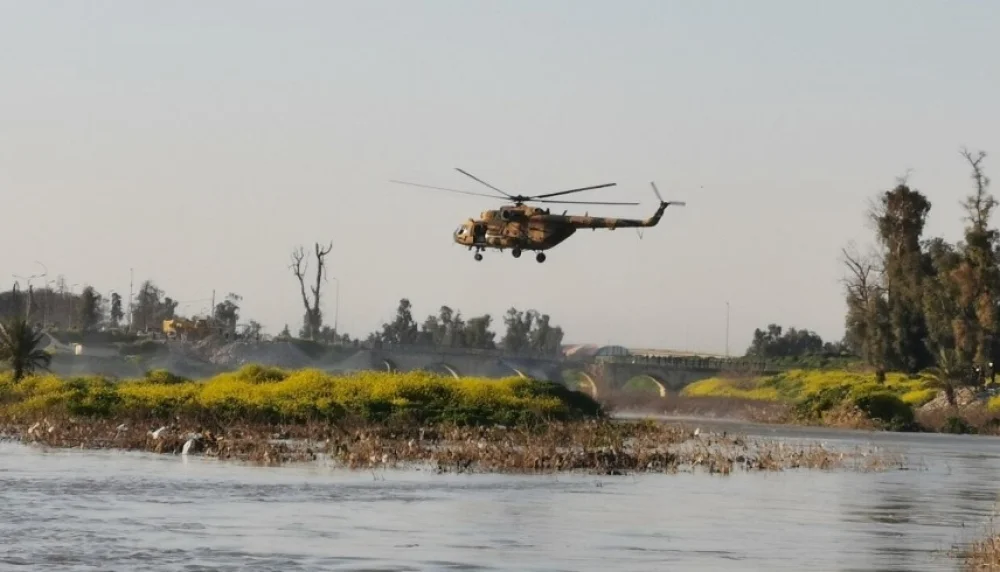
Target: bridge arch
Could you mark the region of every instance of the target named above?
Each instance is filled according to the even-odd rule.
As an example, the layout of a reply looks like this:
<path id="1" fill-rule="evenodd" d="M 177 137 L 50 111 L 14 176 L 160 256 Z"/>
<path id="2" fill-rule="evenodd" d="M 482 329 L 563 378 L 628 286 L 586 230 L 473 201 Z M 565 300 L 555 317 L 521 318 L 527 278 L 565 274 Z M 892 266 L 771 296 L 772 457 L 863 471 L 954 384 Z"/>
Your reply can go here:
<path id="1" fill-rule="evenodd" d="M 580 370 L 579 374 L 581 378 L 590 389 L 591 396 L 596 399 L 598 396 L 598 387 L 596 382 L 590 374 L 585 371 Z"/>
<path id="2" fill-rule="evenodd" d="M 392 360 L 387 358 L 383 358 L 380 364 L 381 368 L 390 373 L 397 372 L 398 368 L 396 364 Z"/>
<path id="3" fill-rule="evenodd" d="M 440 360 L 422 368 L 422 370 L 439 373 L 445 373 L 451 376 L 456 379 L 462 378 L 456 367 Z"/>
<path id="4" fill-rule="evenodd" d="M 505 360 L 499 360 L 500 365 L 506 368 L 511 370 L 515 373 L 521 378 L 524 379 L 529 378 L 522 370 Z"/>
<path id="5" fill-rule="evenodd" d="M 667 385 L 655 375 L 649 372 L 645 372 L 631 378 L 629 381 L 633 379 L 644 379 L 653 382 L 657 388 L 659 395 L 664 398 L 667 396 Z"/>

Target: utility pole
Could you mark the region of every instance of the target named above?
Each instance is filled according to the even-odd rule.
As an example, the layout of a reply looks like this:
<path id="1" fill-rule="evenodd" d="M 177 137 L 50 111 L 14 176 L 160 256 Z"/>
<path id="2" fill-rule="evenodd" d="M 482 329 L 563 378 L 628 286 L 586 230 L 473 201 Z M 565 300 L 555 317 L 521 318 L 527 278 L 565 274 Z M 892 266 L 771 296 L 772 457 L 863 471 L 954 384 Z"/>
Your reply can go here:
<path id="1" fill-rule="evenodd" d="M 332 277 L 336 284 L 335 297 L 335 306 L 334 329 L 334 343 L 338 342 L 337 341 L 337 337 L 339 334 L 338 326 L 339 312 L 339 290 L 340 286 L 339 279 L 335 277 Z"/>
<path id="2" fill-rule="evenodd" d="M 726 335 L 725 350 L 725 354 L 728 359 L 729 356 L 729 342 L 730 320 L 730 305 L 729 301 L 726 301 Z"/>
<path id="3" fill-rule="evenodd" d="M 213 289 L 212 292 L 211 300 L 211 304 L 208 315 L 209 320 L 212 320 L 214 318 L 215 310 L 215 289 Z"/>
<path id="4" fill-rule="evenodd" d="M 69 293 L 70 293 L 69 302 L 69 307 L 70 309 L 68 321 L 69 325 L 69 329 L 73 329 L 74 318 L 76 309 L 75 306 L 75 301 L 76 297 L 75 292 L 75 287 L 79 285 L 78 283 L 75 283 L 70 286 Z"/>
<path id="5" fill-rule="evenodd" d="M 19 283 L 16 279 L 13 284 L 11 292 L 12 294 L 12 302 L 13 306 L 12 309 L 13 311 L 11 315 L 16 316 L 18 309 L 17 299 L 19 292 Z"/>
<path id="6" fill-rule="evenodd" d="M 131 333 L 133 325 L 133 295 L 134 273 L 134 269 L 130 267 L 130 285 L 129 292 L 128 315 L 128 325 L 127 332 Z"/>
<path id="7" fill-rule="evenodd" d="M 49 282 L 47 279 L 47 266 L 43 263 L 39 261 L 34 262 L 43 268 L 43 273 L 40 278 L 46 279 L 43 292 L 41 305 L 42 307 L 42 325 L 43 329 L 46 328 L 47 322 L 47 310 L 49 294 L 48 286 Z"/>

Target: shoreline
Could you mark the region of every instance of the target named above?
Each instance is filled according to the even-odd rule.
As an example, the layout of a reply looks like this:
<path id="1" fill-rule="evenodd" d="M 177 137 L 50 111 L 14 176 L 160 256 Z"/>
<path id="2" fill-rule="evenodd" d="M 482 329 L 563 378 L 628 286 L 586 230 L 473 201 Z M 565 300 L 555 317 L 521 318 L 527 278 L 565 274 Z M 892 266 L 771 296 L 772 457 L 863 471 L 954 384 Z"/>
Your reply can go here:
<path id="1" fill-rule="evenodd" d="M 448 425 L 398 426 L 362 424 L 340 429 L 326 423 L 287 425 L 237 423 L 210 429 L 183 421 L 161 425 L 160 421 L 98 420 L 73 418 L 0 422 L 0 440 L 64 449 L 136 451 L 172 455 L 195 456 L 257 465 L 274 466 L 324 461 L 349 470 L 398 469 L 418 468 L 439 473 L 484 473 L 535 474 L 581 473 L 605 475 L 698 472 L 725 476 L 737 471 L 752 472 L 798 469 L 877 471 L 904 469 L 903 458 L 871 447 L 831 447 L 817 443 L 789 446 L 770 438 L 692 429 L 681 422 L 611 419 L 553 423 L 530 429 L 514 427 L 461 427 Z"/>

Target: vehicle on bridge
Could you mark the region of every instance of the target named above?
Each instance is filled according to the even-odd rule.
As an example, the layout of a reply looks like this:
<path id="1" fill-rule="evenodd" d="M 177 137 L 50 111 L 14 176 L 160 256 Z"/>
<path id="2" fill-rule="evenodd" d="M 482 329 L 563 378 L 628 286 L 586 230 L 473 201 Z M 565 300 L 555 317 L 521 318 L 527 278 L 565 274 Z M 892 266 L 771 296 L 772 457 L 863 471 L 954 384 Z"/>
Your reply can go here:
<path id="1" fill-rule="evenodd" d="M 655 183 L 651 184 L 660 206 L 651 217 L 644 219 L 634 219 L 583 215 L 553 214 L 549 209 L 526 205 L 527 202 L 548 203 L 610 205 L 637 205 L 633 202 L 605 202 L 550 200 L 549 197 L 614 186 L 616 182 L 531 196 L 509 194 L 461 169 L 455 168 L 461 173 L 503 195 L 486 194 L 399 181 L 391 182 L 459 193 L 508 200 L 512 202 L 499 208 L 482 211 L 478 219 L 470 218 L 453 232 L 453 242 L 475 250 L 474 260 L 482 260 L 481 252 L 489 248 L 501 251 L 508 250 L 518 259 L 523 251 L 537 251 L 536 260 L 540 263 L 546 260 L 546 251 L 562 243 L 581 229 L 615 229 L 621 227 L 643 228 L 657 226 L 667 206 L 674 205 L 684 206 L 684 201 L 663 201 Z"/>

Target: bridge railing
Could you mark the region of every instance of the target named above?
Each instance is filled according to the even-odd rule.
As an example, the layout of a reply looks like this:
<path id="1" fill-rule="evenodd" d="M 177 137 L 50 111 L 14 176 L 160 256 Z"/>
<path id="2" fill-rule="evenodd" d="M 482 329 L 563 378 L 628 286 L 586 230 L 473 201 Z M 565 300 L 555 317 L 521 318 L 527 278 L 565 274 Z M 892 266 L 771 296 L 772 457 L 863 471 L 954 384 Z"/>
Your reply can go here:
<path id="1" fill-rule="evenodd" d="M 596 363 L 636 365 L 682 369 L 760 372 L 782 371 L 788 368 L 776 366 L 766 361 L 740 358 L 722 358 L 683 356 L 661 356 L 627 355 L 625 356 L 599 356 L 595 358 Z"/>
<path id="2" fill-rule="evenodd" d="M 365 349 L 390 353 L 398 353 L 425 354 L 430 353 L 448 355 L 490 358 L 535 359 L 550 361 L 565 361 L 565 357 L 560 354 L 553 355 L 540 352 L 526 352 L 522 351 L 512 352 L 499 349 L 468 348 L 462 347 L 440 345 L 402 344 L 383 343 L 379 342 L 371 343 L 366 342 L 361 345 Z"/>

